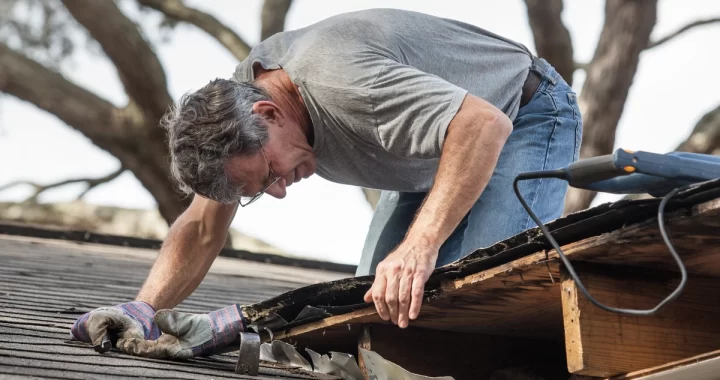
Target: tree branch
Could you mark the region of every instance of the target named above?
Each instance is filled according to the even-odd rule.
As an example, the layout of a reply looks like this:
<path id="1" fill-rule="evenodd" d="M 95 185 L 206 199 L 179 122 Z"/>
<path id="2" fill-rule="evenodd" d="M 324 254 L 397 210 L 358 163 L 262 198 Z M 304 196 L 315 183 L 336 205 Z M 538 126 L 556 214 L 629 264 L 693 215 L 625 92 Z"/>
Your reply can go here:
<path id="1" fill-rule="evenodd" d="M 87 183 L 87 188 L 83 192 L 79 194 L 76 200 L 80 200 L 90 191 L 94 188 L 102 184 L 107 183 L 112 181 L 121 175 L 126 169 L 122 165 L 119 169 L 103 177 L 92 179 L 88 179 L 84 181 Z"/>
<path id="2" fill-rule="evenodd" d="M 703 116 L 697 123 L 688 138 L 677 147 L 675 151 L 698 153 L 716 155 L 720 155 L 720 105 Z"/>
<path id="3" fill-rule="evenodd" d="M 107 151 L 120 160 L 122 165 L 132 172 L 157 201 L 161 213 L 170 223 L 186 208 L 190 201 L 180 197 L 173 187 L 169 172 L 168 154 L 162 131 L 155 122 L 150 121 L 132 103 L 124 109 L 119 109 L 92 93 L 68 81 L 64 77 L 0 43 L 0 91 L 29 102 L 54 115 L 87 137 L 97 146 Z"/>
<path id="4" fill-rule="evenodd" d="M 663 44 L 680 35 L 694 28 L 705 25 L 715 23 L 720 23 L 720 17 L 715 17 L 717 18 L 713 18 L 702 20 L 698 20 L 694 22 L 688 24 L 669 34 L 668 35 L 657 40 L 649 43 L 645 50 L 651 49 Z M 585 63 L 575 62 L 575 70 L 586 70 L 589 64 Z"/>
<path id="5" fill-rule="evenodd" d="M 100 142 L 123 136 L 122 120 L 123 116 L 122 110 L 116 108 L 110 103 L 90 92 L 72 83 L 59 74 L 46 68 L 33 60 L 11 49 L 6 45 L 0 42 L 0 91 L 7 93 L 29 102 L 59 118 L 69 125 L 75 128 L 95 142 Z M 96 128 L 101 124 L 103 128 Z"/>
<path id="6" fill-rule="evenodd" d="M 617 125 L 623 112 L 625 103 L 637 69 L 640 54 L 648 45 L 651 32 L 656 22 L 657 0 L 606 0 L 605 20 L 599 41 L 593 58 L 586 70 L 587 75 L 578 100 L 584 127 L 580 155 L 581 159 L 611 153 L 614 146 Z M 571 188 L 566 199 L 565 214 L 588 208 L 597 193 Z"/>
<path id="7" fill-rule="evenodd" d="M 263 4 L 261 15 L 261 41 L 266 39 L 271 36 L 284 30 L 286 16 L 292 3 L 292 0 L 265 0 Z"/>
<path id="8" fill-rule="evenodd" d="M 167 89 L 165 73 L 157 57 L 148 42 L 143 38 L 135 24 L 120 11 L 114 2 L 109 0 L 83 1 L 63 0 L 64 4 L 74 18 L 87 29 L 90 34 L 100 45 L 106 54 L 116 67 L 126 92 L 133 101 L 137 103 L 147 118 L 159 121 L 172 101 Z"/>
<path id="9" fill-rule="evenodd" d="M 676 147 L 675 151 L 696 153 L 712 155 L 720 155 L 720 104 L 718 106 L 701 117 L 686 140 L 681 143 Z M 630 200 L 652 198 L 647 194 L 629 194 L 622 199 Z"/>
<path id="10" fill-rule="evenodd" d="M 149 7 L 158 11 L 173 19 L 189 23 L 201 29 L 214 38 L 239 60 L 245 59 L 249 53 L 251 48 L 241 37 L 210 14 L 185 6 L 181 0 L 138 0 L 140 4 Z"/>
<path id="11" fill-rule="evenodd" d="M 680 35 L 696 27 L 705 25 L 720 22 L 720 17 L 710 18 L 711 19 L 700 20 L 690 23 L 684 26 L 672 33 L 668 34 L 668 35 L 650 43 L 647 48 L 648 49 L 656 47 L 663 44 Z"/>
<path id="12" fill-rule="evenodd" d="M 45 191 L 70 184 L 79 183 L 83 182 L 87 184 L 87 188 L 79 194 L 76 200 L 79 200 L 94 188 L 101 184 L 110 182 L 122 174 L 126 170 L 121 165 L 120 169 L 105 176 L 97 178 L 81 178 L 64 180 L 59 182 L 45 185 L 40 185 L 30 181 L 17 181 L 9 183 L 0 187 L 0 191 L 20 185 L 31 185 L 34 189 L 34 193 L 23 201 L 26 203 L 36 203 L 39 195 Z"/>
<path id="13" fill-rule="evenodd" d="M 539 56 L 547 60 L 550 64 L 554 66 L 567 83 L 572 84 L 573 74 L 575 67 L 573 59 L 573 48 L 570 33 L 563 23 L 561 16 L 563 9 L 563 0 L 525 0 L 529 21 L 534 38 L 534 42 Z"/>
<path id="14" fill-rule="evenodd" d="M 574 69 L 577 70 L 587 70 L 587 69 L 589 65 L 588 63 L 580 62 L 575 62 L 574 65 Z"/>

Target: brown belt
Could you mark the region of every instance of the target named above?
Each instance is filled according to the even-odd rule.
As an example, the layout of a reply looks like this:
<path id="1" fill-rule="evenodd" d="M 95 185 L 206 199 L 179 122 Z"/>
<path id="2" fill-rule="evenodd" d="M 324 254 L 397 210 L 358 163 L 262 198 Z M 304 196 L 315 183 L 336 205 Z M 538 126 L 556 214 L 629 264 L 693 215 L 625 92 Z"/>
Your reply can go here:
<path id="1" fill-rule="evenodd" d="M 527 77 L 525 82 L 522 88 L 522 92 L 520 102 L 520 107 L 522 107 L 529 103 L 529 102 L 537 90 L 541 82 L 542 76 L 533 70 L 530 70 Z"/>

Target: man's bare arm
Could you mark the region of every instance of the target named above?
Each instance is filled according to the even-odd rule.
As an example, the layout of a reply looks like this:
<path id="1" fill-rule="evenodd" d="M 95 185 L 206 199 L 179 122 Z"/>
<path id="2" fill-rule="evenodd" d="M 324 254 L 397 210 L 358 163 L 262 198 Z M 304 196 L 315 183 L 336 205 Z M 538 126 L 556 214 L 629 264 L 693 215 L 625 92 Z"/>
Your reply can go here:
<path id="1" fill-rule="evenodd" d="M 512 123 L 506 115 L 489 103 L 468 93 L 459 110 L 449 125 L 434 183 L 402 243 L 378 265 L 373 286 L 365 295 L 365 302 L 373 301 L 380 316 L 404 328 L 408 325 L 408 320 L 417 318 L 421 305 L 424 286 L 434 268 L 440 248 L 480 196 L 490 179 L 502 149 L 513 128 Z"/>
<path id="2" fill-rule="evenodd" d="M 147 302 L 156 310 L 172 308 L 176 306 L 191 294 L 203 280 L 213 262 L 223 247 L 225 242 L 230 225 L 237 210 L 237 204 L 228 205 L 209 200 L 196 195 L 188 208 L 172 225 L 156 260 L 143 286 L 135 300 Z"/>
<path id="3" fill-rule="evenodd" d="M 498 160 L 501 151 L 513 128 L 512 122 L 504 113 L 486 101 L 468 94 L 456 116 L 449 125 L 448 130 L 434 183 L 428 195 L 408 232 L 408 239 L 415 239 L 439 248 L 451 234 L 479 197 L 489 182 Z"/>

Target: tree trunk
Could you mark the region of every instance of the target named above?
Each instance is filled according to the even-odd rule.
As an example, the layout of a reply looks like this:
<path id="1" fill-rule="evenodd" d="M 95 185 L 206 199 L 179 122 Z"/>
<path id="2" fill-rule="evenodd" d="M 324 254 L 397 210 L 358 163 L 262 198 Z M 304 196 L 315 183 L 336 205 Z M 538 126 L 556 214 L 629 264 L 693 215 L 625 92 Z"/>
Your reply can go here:
<path id="1" fill-rule="evenodd" d="M 163 68 L 151 45 L 145 40 L 135 23 L 123 14 L 113 0 L 74 1 L 63 0 L 63 4 L 79 24 L 86 28 L 91 37 L 98 42 L 115 67 L 129 99 L 127 107 L 118 108 L 94 94 L 70 82 L 57 73 L 0 43 L 0 90 L 29 102 L 54 115 L 89 138 L 94 144 L 116 157 L 123 167 L 131 171 L 156 200 L 161 215 L 170 224 L 184 211 L 191 199 L 180 196 L 170 175 L 168 153 L 164 131 L 157 124 L 172 103 Z M 186 6 L 182 0 L 138 0 L 139 4 L 157 10 L 169 18 L 195 25 L 214 38 L 239 60 L 246 58 L 250 48 L 237 33 L 209 14 Z M 263 7 L 263 33 L 277 33 L 283 29 L 285 17 L 292 0 L 267 0 Z"/>
<path id="2" fill-rule="evenodd" d="M 552 65 L 565 80 L 568 84 L 572 85 L 573 77 L 575 66 L 573 55 L 573 48 L 570 33 L 563 23 L 561 16 L 563 9 L 563 0 L 525 0 L 530 27 L 533 33 L 534 41 L 538 56 L 545 59 Z"/>
<path id="3" fill-rule="evenodd" d="M 704 115 L 698 122 L 689 137 L 676 148 L 676 151 L 689 152 L 716 155 L 720 155 L 720 104 L 718 107 Z"/>
<path id="4" fill-rule="evenodd" d="M 86 136 L 96 145 L 118 158 L 123 166 L 132 172 L 156 200 L 162 216 L 170 223 L 182 213 L 189 203 L 189 199 L 181 199 L 170 177 L 167 150 L 162 133 L 148 133 L 159 128 L 154 120 L 150 122 L 133 102 L 121 110 L 92 93 L 70 82 L 58 74 L 0 43 L 0 91 L 7 93 L 34 104 L 38 107 L 56 116 Z"/>
<path id="5" fill-rule="evenodd" d="M 261 12 L 261 41 L 266 39 L 277 33 L 282 32 L 284 28 L 286 16 L 293 0 L 265 0 Z"/>
<path id="6" fill-rule="evenodd" d="M 63 0 L 64 4 L 72 16 L 87 29 L 90 34 L 100 45 L 117 70 L 122 83 L 127 94 L 139 107 L 143 111 L 144 116 L 156 122 L 160 120 L 173 100 L 168 93 L 165 73 L 154 51 L 140 33 L 135 24 L 120 11 L 113 1 L 103 0 L 86 2 L 67 0 Z M 156 126 L 145 130 L 147 134 L 154 134 L 163 135 L 163 131 Z"/>
<path id="7" fill-rule="evenodd" d="M 584 129 L 580 157 L 585 158 L 612 153 L 614 146 L 616 128 L 621 116 L 639 61 L 639 54 L 649 45 L 649 38 L 656 21 L 657 0 L 607 0 L 605 21 L 595 54 L 586 71 L 587 76 L 579 98 L 579 106 L 583 117 Z M 566 201 L 565 215 L 589 207 L 596 194 L 593 192 L 571 188 Z"/>

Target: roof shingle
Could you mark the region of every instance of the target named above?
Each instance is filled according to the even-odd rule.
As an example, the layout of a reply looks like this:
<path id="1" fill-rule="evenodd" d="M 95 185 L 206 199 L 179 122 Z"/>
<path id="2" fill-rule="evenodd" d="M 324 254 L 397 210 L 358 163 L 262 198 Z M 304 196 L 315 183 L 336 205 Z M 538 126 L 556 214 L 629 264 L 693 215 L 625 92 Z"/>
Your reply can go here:
<path id="1" fill-rule="evenodd" d="M 312 379 L 333 377 L 282 368 L 271 363 L 263 363 L 258 377 L 244 377 L 234 373 L 237 352 L 186 361 L 154 360 L 127 355 L 115 350 L 99 355 L 89 345 L 69 341 L 69 328 L 80 315 L 97 307 L 114 305 L 132 300 L 145 279 L 157 251 L 0 235 L 0 377 L 33 377 L 67 379 L 92 378 L 112 379 L 117 378 L 193 379 L 197 378 Z M 248 304 L 257 302 L 312 283 L 348 277 L 348 273 L 338 273 L 244 261 L 220 257 L 215 262 L 211 271 L 193 294 L 176 308 L 181 311 L 203 313 L 234 303 Z"/>

